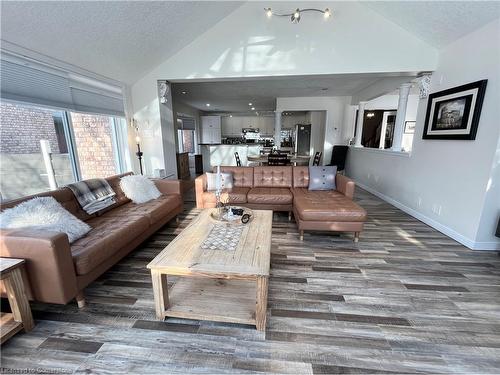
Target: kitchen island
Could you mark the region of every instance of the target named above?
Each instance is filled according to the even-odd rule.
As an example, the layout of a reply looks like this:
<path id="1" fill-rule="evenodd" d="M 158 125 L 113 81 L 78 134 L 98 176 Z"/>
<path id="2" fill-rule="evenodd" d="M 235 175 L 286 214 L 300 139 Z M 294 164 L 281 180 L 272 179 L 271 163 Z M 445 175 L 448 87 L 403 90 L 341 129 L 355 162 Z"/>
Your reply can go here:
<path id="1" fill-rule="evenodd" d="M 199 144 L 203 160 L 203 172 L 212 171 L 213 167 L 218 165 L 229 166 L 236 166 L 236 162 L 234 154 L 238 152 L 243 167 L 248 165 L 248 156 L 256 156 L 260 155 L 260 150 L 263 148 L 263 144 Z"/>

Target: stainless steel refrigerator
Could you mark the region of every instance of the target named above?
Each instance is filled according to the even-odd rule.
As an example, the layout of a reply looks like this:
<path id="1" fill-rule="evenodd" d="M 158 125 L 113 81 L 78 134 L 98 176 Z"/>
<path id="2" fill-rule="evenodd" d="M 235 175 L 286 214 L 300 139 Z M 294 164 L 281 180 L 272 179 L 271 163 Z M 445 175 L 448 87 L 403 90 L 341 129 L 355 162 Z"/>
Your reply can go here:
<path id="1" fill-rule="evenodd" d="M 295 130 L 295 151 L 297 155 L 311 156 L 310 155 L 311 130 L 311 124 L 305 125 L 297 124 Z"/>

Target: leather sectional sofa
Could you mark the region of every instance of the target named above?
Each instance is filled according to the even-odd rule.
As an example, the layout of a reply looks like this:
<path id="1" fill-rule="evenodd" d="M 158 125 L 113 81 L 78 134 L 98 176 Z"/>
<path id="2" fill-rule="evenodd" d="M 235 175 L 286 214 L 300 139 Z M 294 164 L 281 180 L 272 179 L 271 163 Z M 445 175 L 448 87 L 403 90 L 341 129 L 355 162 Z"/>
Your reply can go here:
<path id="1" fill-rule="evenodd" d="M 116 193 L 116 203 L 105 211 L 98 214 L 90 215 L 83 211 L 69 187 L 18 199 L 1 204 L 0 209 L 4 210 L 36 196 L 52 196 L 64 206 L 71 213 L 91 226 L 92 230 L 84 237 L 70 244 L 65 233 L 15 229 L 0 229 L 0 256 L 26 259 L 25 277 L 30 285 L 29 295 L 30 299 L 42 302 L 64 304 L 76 297 L 79 307 L 86 305 L 83 293 L 84 288 L 139 245 L 156 231 L 183 211 L 180 182 L 173 180 L 155 180 L 155 184 L 162 194 L 158 199 L 142 204 L 134 204 L 124 194 L 119 185 L 120 179 L 127 173 L 106 178 L 110 185 Z"/>
<path id="2" fill-rule="evenodd" d="M 299 229 L 301 241 L 305 230 L 354 232 L 354 240 L 357 242 L 366 220 L 366 211 L 361 207 L 352 201 L 355 185 L 353 181 L 340 174 L 336 174 L 336 191 L 308 191 L 309 181 L 309 168 L 305 166 L 263 166 L 261 167 L 221 167 L 221 171 L 232 173 L 233 177 L 233 188 L 228 191 L 229 203 L 256 209 L 263 209 L 293 213 Z M 196 200 L 198 208 L 215 207 L 216 202 L 214 193 L 207 190 L 207 179 L 205 173 L 195 179 Z"/>

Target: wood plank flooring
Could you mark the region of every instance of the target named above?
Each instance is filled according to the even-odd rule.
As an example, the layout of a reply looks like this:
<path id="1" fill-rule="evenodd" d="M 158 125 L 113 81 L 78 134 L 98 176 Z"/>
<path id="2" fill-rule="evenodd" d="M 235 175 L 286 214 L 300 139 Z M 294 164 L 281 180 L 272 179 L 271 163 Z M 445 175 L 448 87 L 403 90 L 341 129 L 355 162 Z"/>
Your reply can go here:
<path id="1" fill-rule="evenodd" d="M 273 224 L 272 263 L 269 291 L 267 332 L 260 332 L 251 326 L 175 319 L 159 322 L 155 318 L 151 280 L 146 265 L 200 212 L 188 204 L 179 224 L 171 223 L 160 230 L 143 245 L 102 276 L 87 289 L 88 305 L 80 311 L 73 302 L 65 306 L 41 304 L 32 304 L 37 325 L 31 333 L 19 333 L 1 348 L 1 372 L 27 371 L 66 373 L 197 373 L 212 374 L 235 373 L 335 374 L 376 373 L 463 373 L 486 374 L 500 373 L 500 257 L 494 252 L 471 251 L 445 236 L 359 188 L 355 199 L 369 212 L 369 220 L 358 244 L 352 243 L 352 234 L 340 235 L 306 232 L 303 243 L 299 241 L 296 225 L 283 214 L 276 215 Z"/>

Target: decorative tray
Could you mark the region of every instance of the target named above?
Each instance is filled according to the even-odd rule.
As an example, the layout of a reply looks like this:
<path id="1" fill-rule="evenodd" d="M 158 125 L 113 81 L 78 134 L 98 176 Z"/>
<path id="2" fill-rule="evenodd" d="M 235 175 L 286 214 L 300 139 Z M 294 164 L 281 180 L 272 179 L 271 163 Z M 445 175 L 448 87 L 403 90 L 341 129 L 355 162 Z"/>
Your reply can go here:
<path id="1" fill-rule="evenodd" d="M 214 208 L 210 214 L 211 218 L 216 221 L 231 224 L 245 224 L 252 220 L 253 215 L 253 211 L 247 208 L 238 206 L 225 206 L 227 207 Z"/>

